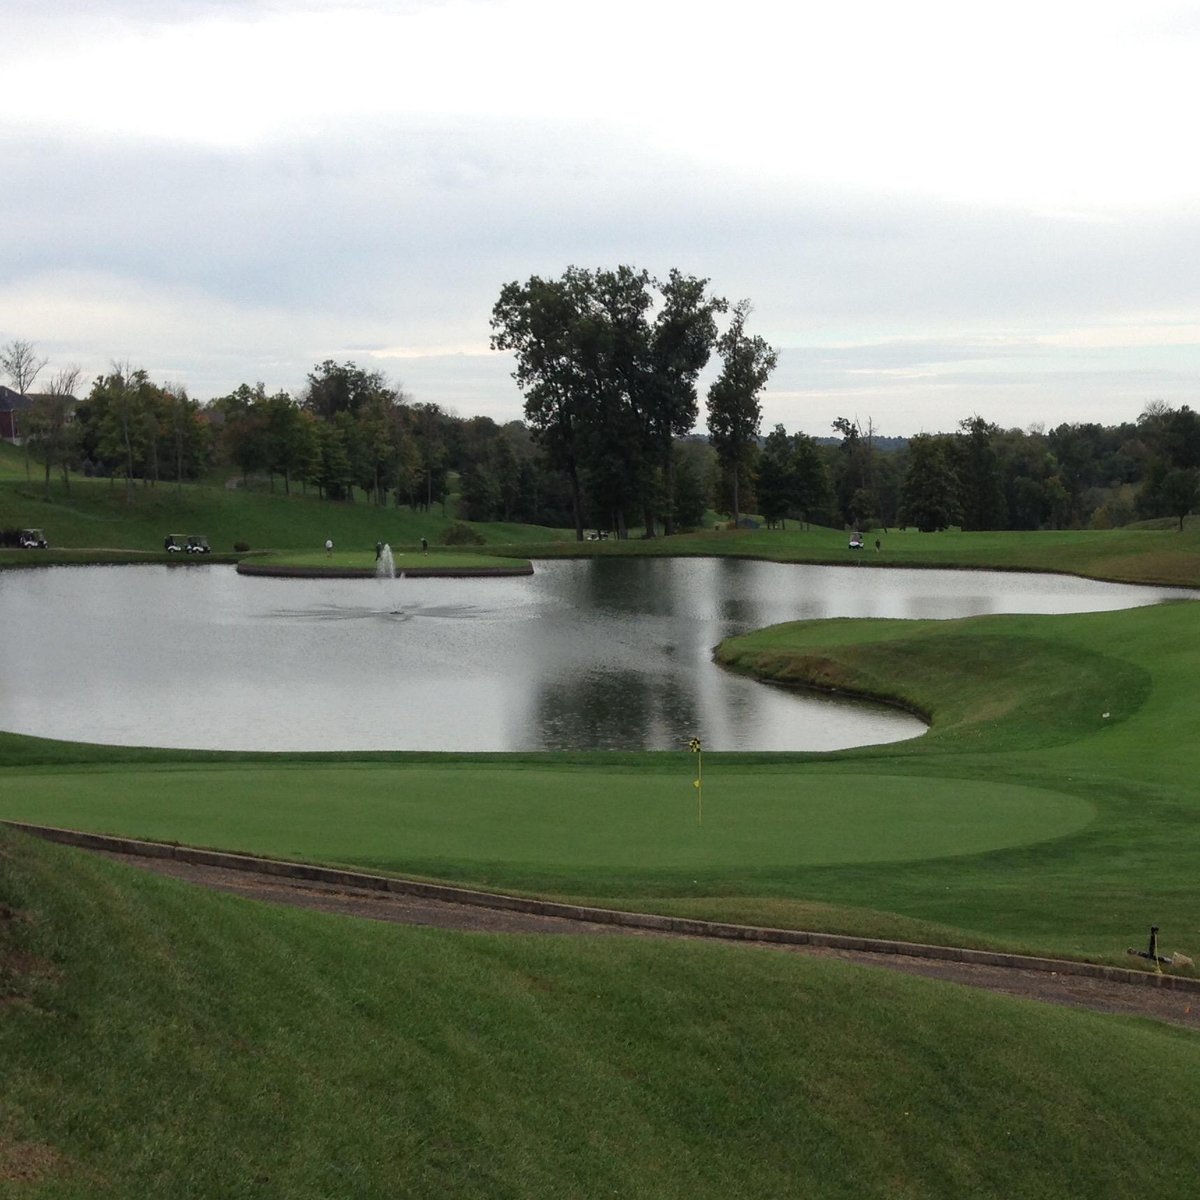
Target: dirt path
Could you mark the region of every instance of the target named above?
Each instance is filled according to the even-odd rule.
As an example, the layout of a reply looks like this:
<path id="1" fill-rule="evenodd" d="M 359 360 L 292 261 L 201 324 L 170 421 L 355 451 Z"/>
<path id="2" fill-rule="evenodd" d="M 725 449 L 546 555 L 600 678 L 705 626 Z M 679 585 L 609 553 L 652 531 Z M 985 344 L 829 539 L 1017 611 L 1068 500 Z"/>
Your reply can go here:
<path id="1" fill-rule="evenodd" d="M 284 877 L 270 874 L 100 851 L 115 861 L 199 885 L 263 901 L 345 915 L 449 930 L 503 933 L 662 937 L 686 936 L 550 916 L 523 913 Z M 1200 1030 L 1200 994 L 1162 989 L 1121 982 L 1017 968 L 918 958 L 909 955 L 749 942 L 757 951 L 800 953 L 929 977 L 1043 1002 L 1157 1019 Z"/>

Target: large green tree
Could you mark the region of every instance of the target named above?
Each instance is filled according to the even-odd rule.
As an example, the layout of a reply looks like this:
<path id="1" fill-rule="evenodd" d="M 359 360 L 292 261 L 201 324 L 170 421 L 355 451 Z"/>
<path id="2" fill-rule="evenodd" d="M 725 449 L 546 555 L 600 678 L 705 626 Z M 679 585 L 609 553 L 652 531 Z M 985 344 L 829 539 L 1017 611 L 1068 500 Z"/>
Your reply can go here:
<path id="1" fill-rule="evenodd" d="M 993 444 L 993 438 L 998 432 L 997 428 L 976 414 L 960 423 L 959 451 L 957 467 L 963 528 L 969 530 L 992 530 L 1006 528 L 1008 516 L 999 459 Z"/>
<path id="2" fill-rule="evenodd" d="M 922 434 L 909 439 L 909 463 L 904 485 L 901 519 L 905 525 L 914 525 L 923 532 L 933 532 L 947 528 L 959 519 L 958 501 L 959 483 L 954 469 L 951 449 L 946 436 Z"/>
<path id="3" fill-rule="evenodd" d="M 512 282 L 504 286 L 491 314 L 492 349 L 512 351 L 516 360 L 513 376 L 525 397 L 525 415 L 534 437 L 551 463 L 566 475 L 570 484 L 573 516 L 578 540 L 583 541 L 582 470 L 587 452 L 586 429 L 591 395 L 580 343 L 580 294 L 586 287 L 585 274 L 572 267 L 558 280 L 546 280 L 534 275 L 525 283 Z"/>
<path id="4" fill-rule="evenodd" d="M 723 366 L 708 392 L 708 425 L 710 440 L 716 452 L 731 504 L 731 513 L 735 527 L 740 522 L 740 501 L 753 464 L 761 421 L 760 395 L 777 363 L 777 353 L 759 336 L 746 333 L 746 321 L 751 311 L 749 300 L 742 300 L 734 306 L 729 326 L 718 340 L 717 347 Z"/>
<path id="5" fill-rule="evenodd" d="M 1200 499 L 1200 473 L 1195 469 L 1176 468 L 1167 474 L 1162 485 L 1162 495 L 1164 504 L 1170 514 L 1178 519 L 1179 531 L 1183 530 L 1185 517 L 1191 513 Z"/>
<path id="6" fill-rule="evenodd" d="M 662 475 L 661 497 L 664 532 L 669 535 L 675 532 L 677 504 L 673 442 L 693 430 L 698 416 L 697 379 L 711 357 L 717 337 L 716 315 L 726 310 L 726 301 L 709 293 L 709 280 L 686 275 L 672 268 L 667 280 L 656 283 L 662 302 L 649 333 L 648 378 L 643 381 L 641 407 L 645 417 L 645 433 L 651 458 Z M 649 507 L 645 517 L 647 536 L 654 535 L 654 512 Z"/>
<path id="7" fill-rule="evenodd" d="M 525 396 L 525 415 L 535 439 L 554 467 L 566 474 L 571 484 L 577 537 L 582 539 L 585 515 L 624 534 L 630 516 L 640 511 L 648 537 L 654 535 L 660 515 L 668 532 L 674 528 L 674 440 L 692 429 L 697 415 L 696 381 L 711 353 L 716 331 L 715 316 L 725 304 L 708 293 L 708 282 L 673 270 L 665 281 L 652 279 L 648 272 L 624 265 L 595 271 L 571 267 L 558 279 L 533 278 L 504 286 L 492 314 L 492 347 L 515 353 L 514 377 Z"/>

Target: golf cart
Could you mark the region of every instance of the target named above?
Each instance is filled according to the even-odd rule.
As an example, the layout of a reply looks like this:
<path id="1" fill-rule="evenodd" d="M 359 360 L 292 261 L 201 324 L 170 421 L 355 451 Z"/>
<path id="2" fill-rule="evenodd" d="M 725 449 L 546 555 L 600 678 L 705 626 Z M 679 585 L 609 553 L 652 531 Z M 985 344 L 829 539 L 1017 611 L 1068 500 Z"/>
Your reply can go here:
<path id="1" fill-rule="evenodd" d="M 184 552 L 185 540 L 184 535 L 178 534 L 168 534 L 164 540 L 164 550 L 168 552 Z"/>
<path id="2" fill-rule="evenodd" d="M 212 552 L 207 537 L 200 535 L 188 535 L 186 539 L 186 544 L 185 549 L 188 554 L 208 554 Z"/>
<path id="3" fill-rule="evenodd" d="M 24 529 L 19 532 L 18 539 L 20 548 L 33 549 L 44 549 L 48 548 L 48 543 L 41 529 Z"/>

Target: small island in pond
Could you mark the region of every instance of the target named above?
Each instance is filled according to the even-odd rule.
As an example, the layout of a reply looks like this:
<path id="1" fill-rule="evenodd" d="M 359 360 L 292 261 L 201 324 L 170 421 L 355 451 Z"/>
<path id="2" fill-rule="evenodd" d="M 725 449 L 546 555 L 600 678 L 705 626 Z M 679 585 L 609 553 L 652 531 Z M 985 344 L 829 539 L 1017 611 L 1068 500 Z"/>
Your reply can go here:
<path id="1" fill-rule="evenodd" d="M 239 574 L 299 578 L 445 577 L 449 578 L 526 576 L 533 574 L 533 565 L 528 559 L 500 557 L 470 551 L 431 549 L 425 553 L 418 547 L 390 551 L 390 561 L 371 550 L 296 552 L 276 552 L 253 556 L 242 560 L 237 567 Z"/>

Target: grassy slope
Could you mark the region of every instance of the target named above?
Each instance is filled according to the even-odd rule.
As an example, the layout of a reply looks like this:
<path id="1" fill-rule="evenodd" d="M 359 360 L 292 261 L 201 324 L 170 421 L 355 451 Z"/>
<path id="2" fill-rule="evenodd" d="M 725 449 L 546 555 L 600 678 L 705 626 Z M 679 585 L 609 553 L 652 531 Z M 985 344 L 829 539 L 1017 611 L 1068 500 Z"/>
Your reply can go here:
<path id="1" fill-rule="evenodd" d="M 339 549 L 370 549 L 380 539 L 397 548 L 416 546 L 424 536 L 433 544 L 451 521 L 439 515 L 358 504 L 329 504 L 312 497 L 208 486 L 134 488 L 128 500 L 120 482 L 75 479 L 68 494 L 54 481 L 50 501 L 43 500 L 41 480 L 26 481 L 21 451 L 0 443 L 0 527 L 44 527 L 53 547 L 79 548 L 110 547 L 149 552 L 159 550 L 167 532 L 206 533 L 216 551 L 228 553 L 239 540 L 258 550 L 313 551 L 331 537 Z M 1181 534 L 1170 528 L 1030 533 L 963 533 L 871 532 L 865 552 L 849 552 L 843 531 L 817 528 L 806 530 L 713 531 L 642 541 L 573 542 L 570 531 L 496 523 L 476 527 L 498 552 L 524 558 L 614 554 L 731 555 L 800 562 L 861 562 L 883 566 L 946 566 L 1062 571 L 1117 580 L 1200 586 L 1200 518 L 1191 518 Z M 878 554 L 872 547 L 877 535 L 883 544 Z"/>
<path id="2" fill-rule="evenodd" d="M 1088 953 L 1104 943 L 1114 949 L 1156 923 L 1195 958 L 1200 935 L 1195 919 L 1194 874 L 1200 855 L 1200 820 L 1194 782 L 1200 767 L 1200 748 L 1194 736 L 1194 684 L 1200 664 L 1196 634 L 1200 605 L 1181 604 L 1125 612 L 1064 617 L 992 617 L 952 623 L 852 622 L 782 626 L 733 640 L 721 649 L 724 661 L 771 679 L 805 680 L 907 697 L 936 715 L 930 735 L 916 742 L 833 757 L 842 760 L 820 769 L 841 771 L 868 758 L 880 771 L 915 774 L 928 779 L 1032 783 L 1090 801 L 1099 815 L 1090 827 L 1059 841 L 967 858 L 866 870 L 818 868 L 806 874 L 810 894 L 835 904 L 859 902 L 935 922 L 1006 934 L 1058 952 Z"/>
<path id="3" fill-rule="evenodd" d="M 0 477 L 0 527 L 41 527 L 54 548 L 111 547 L 143 551 L 160 551 L 166 533 L 199 533 L 208 536 L 215 551 L 231 552 L 235 542 L 246 542 L 252 549 L 319 550 L 330 537 L 338 548 L 372 550 L 376 541 L 388 541 L 394 549 L 417 546 L 422 536 L 434 544 L 452 521 L 435 512 L 427 514 L 400 508 L 379 508 L 364 502 L 331 504 L 311 496 L 274 494 L 192 485 L 180 489 L 165 483 L 153 488 L 134 487 L 128 498 L 121 482 L 75 479 L 68 494 L 56 483 L 49 502 L 43 499 L 41 485 Z M 505 543 L 519 538 L 532 543 L 556 536 L 555 532 L 536 527 L 498 524 L 477 526 L 487 541 Z"/>
<path id="4" fill-rule="evenodd" d="M 519 1197 L 1057 1197 L 1192 1196 L 1200 1160 L 1200 1040 L 1164 1025 L 1041 1006 L 908 977 L 773 952 L 617 938 L 512 938 L 445 934 L 280 910 L 189 888 L 73 852 L 0 833 L 0 902 L 15 914 L 0 923 L 0 1060 L 6 1069 L 0 1111 L 0 1194 L 49 1200 L 115 1198 Z"/>

